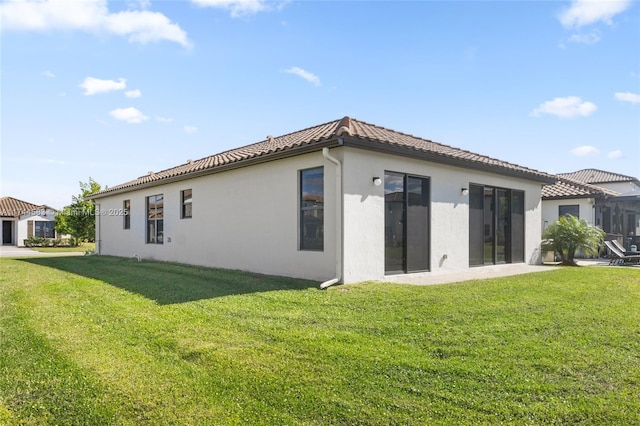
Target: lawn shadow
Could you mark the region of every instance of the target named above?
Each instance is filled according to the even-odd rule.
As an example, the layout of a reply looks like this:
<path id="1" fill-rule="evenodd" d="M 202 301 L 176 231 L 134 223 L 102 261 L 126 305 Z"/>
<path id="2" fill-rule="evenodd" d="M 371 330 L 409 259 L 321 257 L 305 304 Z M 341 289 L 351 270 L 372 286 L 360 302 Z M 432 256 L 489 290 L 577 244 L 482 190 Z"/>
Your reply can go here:
<path id="1" fill-rule="evenodd" d="M 21 261 L 52 268 L 105 282 L 116 287 L 141 295 L 162 305 L 181 303 L 226 296 L 247 294 L 283 290 L 299 290 L 317 287 L 319 282 L 285 277 L 265 275 L 233 270 L 220 269 L 166 262 L 148 261 L 138 262 L 134 259 L 106 256 L 86 256 L 84 257 L 62 257 L 28 258 L 18 259 Z"/>

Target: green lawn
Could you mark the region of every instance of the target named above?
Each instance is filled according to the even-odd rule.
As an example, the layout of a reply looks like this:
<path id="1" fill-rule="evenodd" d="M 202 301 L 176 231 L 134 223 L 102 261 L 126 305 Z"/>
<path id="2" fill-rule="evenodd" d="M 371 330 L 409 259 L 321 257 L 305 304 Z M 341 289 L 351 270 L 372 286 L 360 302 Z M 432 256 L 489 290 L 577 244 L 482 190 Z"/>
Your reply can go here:
<path id="1" fill-rule="evenodd" d="M 346 425 L 433 424 L 640 424 L 640 272 L 637 268 L 613 267 L 566 268 L 508 278 L 426 287 L 368 283 L 317 290 L 315 282 L 128 259 L 95 256 L 12 260 L 0 258 L 0 425 L 73 425 L 342 424 Z"/>
<path id="2" fill-rule="evenodd" d="M 95 251 L 95 243 L 86 242 L 76 247 L 29 247 L 33 250 L 40 252 L 48 253 L 69 252 L 78 252 Z"/>

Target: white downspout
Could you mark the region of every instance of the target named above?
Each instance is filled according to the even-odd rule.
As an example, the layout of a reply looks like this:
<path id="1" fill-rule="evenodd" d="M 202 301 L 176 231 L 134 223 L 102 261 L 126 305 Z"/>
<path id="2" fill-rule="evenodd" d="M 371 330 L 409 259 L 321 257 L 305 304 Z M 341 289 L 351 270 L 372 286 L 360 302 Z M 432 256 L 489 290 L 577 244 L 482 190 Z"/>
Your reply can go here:
<path id="1" fill-rule="evenodd" d="M 335 236 L 336 258 L 336 277 L 320 284 L 320 289 L 325 289 L 339 282 L 342 277 L 342 165 L 340 161 L 329 154 L 329 150 L 326 146 L 322 151 L 322 153 L 324 158 L 335 164 Z"/>
<path id="2" fill-rule="evenodd" d="M 95 254 L 100 254 L 101 250 L 101 221 L 100 208 L 100 204 L 96 203 L 95 206 L 96 231 L 95 240 L 96 245 Z"/>

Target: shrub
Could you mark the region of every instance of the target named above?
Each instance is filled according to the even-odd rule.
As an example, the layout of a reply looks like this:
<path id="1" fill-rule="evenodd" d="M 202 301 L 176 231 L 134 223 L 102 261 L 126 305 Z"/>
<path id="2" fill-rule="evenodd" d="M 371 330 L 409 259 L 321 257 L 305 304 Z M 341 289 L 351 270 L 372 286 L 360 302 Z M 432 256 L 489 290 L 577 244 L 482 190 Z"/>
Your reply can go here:
<path id="1" fill-rule="evenodd" d="M 38 237 L 30 237 L 24 240 L 24 245 L 27 247 L 37 247 L 44 246 L 48 245 L 47 240 L 46 238 Z"/>
<path id="2" fill-rule="evenodd" d="M 604 231 L 594 226 L 590 225 L 584 220 L 571 215 L 567 215 L 561 217 L 547 228 L 543 233 L 543 237 L 546 241 L 543 244 L 543 249 L 552 249 L 558 252 L 561 258 L 561 264 L 569 266 L 576 266 L 574 259 L 575 254 L 578 248 L 581 248 L 584 253 L 588 255 L 597 255 L 604 239 L 606 235 Z"/>

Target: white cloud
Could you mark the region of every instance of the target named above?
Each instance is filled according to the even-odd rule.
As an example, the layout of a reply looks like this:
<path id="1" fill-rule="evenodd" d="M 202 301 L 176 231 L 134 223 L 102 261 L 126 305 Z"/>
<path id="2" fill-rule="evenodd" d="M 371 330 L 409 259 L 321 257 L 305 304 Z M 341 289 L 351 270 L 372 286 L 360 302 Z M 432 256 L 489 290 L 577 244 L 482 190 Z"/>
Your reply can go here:
<path id="1" fill-rule="evenodd" d="M 145 10 L 151 7 L 151 0 L 127 0 L 126 2 L 128 10 L 129 9 L 140 9 Z"/>
<path id="2" fill-rule="evenodd" d="M 187 38 L 186 33 L 176 24 L 171 23 L 169 19 L 164 15 L 158 12 L 142 11 L 124 11 L 116 14 L 110 14 L 104 18 L 104 27 L 110 32 L 124 36 L 129 35 L 129 41 L 144 44 L 151 42 L 164 40 L 173 41 L 186 47 L 190 47 L 190 43 Z"/>
<path id="3" fill-rule="evenodd" d="M 114 118 L 118 120 L 124 121 L 131 124 L 138 124 L 148 119 L 149 118 L 136 108 L 131 107 L 127 108 L 122 108 L 113 110 L 109 114 Z"/>
<path id="4" fill-rule="evenodd" d="M 96 78 L 90 77 L 86 77 L 84 81 L 78 86 L 84 90 L 84 95 L 88 96 L 100 93 L 105 93 L 110 91 L 119 90 L 124 90 L 126 86 L 126 80 L 122 78 L 119 78 L 118 81 L 112 80 L 104 80 Z"/>
<path id="5" fill-rule="evenodd" d="M 623 12 L 631 6 L 631 0 L 573 0 L 570 7 L 562 12 L 558 17 L 562 25 L 567 28 L 576 28 L 602 21 L 608 24 L 612 24 L 612 18 L 616 15 Z"/>
<path id="6" fill-rule="evenodd" d="M 186 47 L 190 46 L 186 33 L 176 24 L 171 22 L 166 16 L 158 12 L 130 10 L 114 13 L 108 11 L 106 0 L 88 0 L 80 1 L 58 0 L 28 0 L 24 1 L 10 0 L 2 4 L 0 11 L 0 18 L 3 30 L 36 31 L 50 31 L 54 30 L 71 31 L 75 30 L 96 33 L 105 32 L 129 37 L 129 41 L 143 44 L 154 41 L 166 40 L 178 43 Z"/>
<path id="7" fill-rule="evenodd" d="M 538 117 L 543 114 L 554 115 L 561 118 L 572 118 L 578 116 L 587 116 L 596 111 L 597 107 L 595 104 L 585 101 L 583 102 L 580 97 L 574 96 L 568 96 L 570 97 L 558 98 L 554 98 L 553 100 L 545 102 L 531 112 L 530 116 Z"/>
<path id="8" fill-rule="evenodd" d="M 616 159 L 621 157 L 622 155 L 622 151 L 620 150 L 615 150 L 608 153 L 607 156 L 610 159 Z"/>
<path id="9" fill-rule="evenodd" d="M 571 154 L 575 156 L 581 157 L 586 156 L 595 156 L 599 155 L 599 150 L 596 148 L 592 146 L 584 145 L 586 146 L 581 146 L 571 150 Z"/>
<path id="10" fill-rule="evenodd" d="M 54 76 L 56 75 L 49 70 L 42 72 L 41 74 L 46 77 L 52 78 L 56 77 Z"/>
<path id="11" fill-rule="evenodd" d="M 633 93 L 629 92 L 617 92 L 614 97 L 618 100 L 626 102 L 634 103 L 640 103 L 640 94 Z"/>
<path id="12" fill-rule="evenodd" d="M 192 0 L 193 3 L 203 7 L 214 7 L 229 10 L 232 17 L 239 17 L 244 15 L 253 14 L 262 11 L 267 10 L 267 6 L 265 0 Z"/>
<path id="13" fill-rule="evenodd" d="M 296 75 L 300 77 L 317 86 L 321 86 L 320 80 L 316 75 L 301 68 L 297 67 L 293 67 L 284 71 L 288 73 Z"/>
<path id="14" fill-rule="evenodd" d="M 592 31 L 592 32 L 584 34 L 574 34 L 569 37 L 568 41 L 572 43 L 584 44 L 591 45 L 596 43 L 600 41 L 600 32 L 596 30 Z"/>
<path id="15" fill-rule="evenodd" d="M 133 90 L 127 91 L 124 93 L 127 98 L 139 98 L 141 95 L 141 91 L 137 89 Z"/>
<path id="16" fill-rule="evenodd" d="M 185 133 L 192 134 L 196 133 L 197 131 L 197 127 L 188 125 L 187 125 L 183 128 L 185 132 Z"/>
<path id="17" fill-rule="evenodd" d="M 174 119 L 165 117 L 157 116 L 155 117 L 156 121 L 163 123 L 170 123 L 174 121 L 172 120 Z"/>

